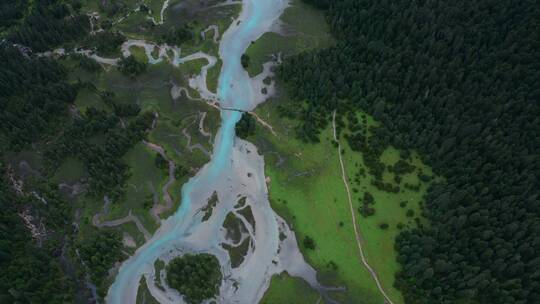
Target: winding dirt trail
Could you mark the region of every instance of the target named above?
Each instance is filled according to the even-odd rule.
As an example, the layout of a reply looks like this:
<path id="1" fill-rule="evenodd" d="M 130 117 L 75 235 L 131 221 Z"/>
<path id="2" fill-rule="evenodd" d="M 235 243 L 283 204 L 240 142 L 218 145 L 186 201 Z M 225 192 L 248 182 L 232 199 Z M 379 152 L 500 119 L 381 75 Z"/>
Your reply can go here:
<path id="1" fill-rule="evenodd" d="M 349 205 L 351 214 L 351 218 L 355 234 L 356 240 L 362 263 L 365 267 L 370 273 L 378 288 L 381 294 L 385 298 L 385 302 L 390 304 L 394 304 L 384 290 L 376 272 L 369 264 L 365 257 L 363 248 L 362 243 L 362 239 L 359 228 L 358 229 L 355 213 L 353 206 L 351 194 L 348 183 L 347 177 L 345 171 L 343 159 L 342 160 L 341 146 L 340 142 L 337 137 L 335 121 L 336 111 L 334 110 L 332 119 L 333 135 L 334 139 L 338 144 L 338 152 L 343 182 L 345 186 L 348 198 Z"/>
<path id="2" fill-rule="evenodd" d="M 215 107 L 220 110 L 225 111 L 236 111 L 238 112 L 247 113 L 253 116 L 258 123 L 260 123 L 263 127 L 268 129 L 273 135 L 277 137 L 278 136 L 271 124 L 267 122 L 260 117 L 256 112 L 252 111 L 245 111 L 241 109 L 234 108 L 230 108 L 222 107 L 221 105 L 217 104 L 210 104 L 210 105 Z"/>
<path id="3" fill-rule="evenodd" d="M 263 127 L 267 128 L 273 135 L 277 137 L 277 133 L 274 130 L 272 126 L 261 118 L 253 111 L 252 111 L 248 113 L 254 116 L 252 117 L 255 117 L 256 121 L 260 123 Z"/>

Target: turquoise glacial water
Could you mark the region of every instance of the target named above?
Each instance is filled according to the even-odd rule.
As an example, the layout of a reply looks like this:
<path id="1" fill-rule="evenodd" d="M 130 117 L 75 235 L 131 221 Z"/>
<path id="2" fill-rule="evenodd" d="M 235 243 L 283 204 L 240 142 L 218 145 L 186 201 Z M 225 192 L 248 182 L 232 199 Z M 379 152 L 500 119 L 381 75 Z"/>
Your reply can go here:
<path id="1" fill-rule="evenodd" d="M 143 275 L 147 277 L 147 283 L 153 272 L 154 262 L 160 258 L 164 259 L 187 252 L 211 251 L 217 254 L 221 262 L 227 262 L 227 258 L 216 249 L 220 237 L 218 230 L 229 208 L 216 208 L 216 225 L 200 221 L 197 211 L 203 201 L 214 188 L 221 193 L 225 191 L 223 178 L 230 177 L 233 170 L 233 149 L 235 142 L 235 125 L 241 117 L 242 112 L 222 110 L 221 115 L 221 126 L 215 140 L 211 161 L 203 167 L 197 175 L 189 180 L 182 188 L 182 199 L 180 207 L 173 215 L 162 222 L 160 227 L 153 237 L 122 264 L 116 277 L 107 294 L 106 302 L 114 304 L 127 303 L 135 303 L 140 279 Z M 220 56 L 223 62 L 220 75 L 217 96 L 222 107 L 250 110 L 254 107 L 253 99 L 255 95 L 248 75 L 241 65 L 240 58 L 250 44 L 268 30 L 277 19 L 287 4 L 285 0 L 244 0 L 239 23 L 234 22 L 223 36 L 220 45 Z M 261 228 L 267 222 L 269 232 L 257 240 L 261 250 L 267 246 L 273 250 L 277 249 L 278 227 L 274 214 L 266 201 L 261 212 Z M 257 277 L 259 288 L 266 288 L 271 273 L 266 273 L 274 251 L 261 256 L 261 269 L 250 268 L 250 272 L 261 272 Z M 149 285 L 152 294 L 161 302 L 177 301 L 178 297 L 170 292 L 161 292 Z M 261 180 L 265 177 L 263 172 Z"/>

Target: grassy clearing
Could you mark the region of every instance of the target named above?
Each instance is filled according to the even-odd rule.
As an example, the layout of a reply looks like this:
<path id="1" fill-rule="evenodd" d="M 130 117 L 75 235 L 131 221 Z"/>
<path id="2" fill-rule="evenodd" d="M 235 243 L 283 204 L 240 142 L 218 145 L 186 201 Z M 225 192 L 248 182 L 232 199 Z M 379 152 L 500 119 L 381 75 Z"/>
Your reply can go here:
<path id="1" fill-rule="evenodd" d="M 92 12 L 94 11 L 98 11 L 99 7 L 98 1 L 96 0 L 83 0 L 82 2 L 81 0 L 82 7 L 82 11 Z"/>
<path id="2" fill-rule="evenodd" d="M 263 71 L 262 65 L 272 59 L 271 56 L 279 53 L 283 56 L 287 56 L 309 50 L 319 48 L 323 48 L 331 46 L 334 42 L 325 20 L 324 13 L 298 0 L 294 0 L 281 17 L 283 23 L 282 34 L 270 32 L 265 34 L 251 45 L 246 52 L 250 59 L 250 64 L 247 69 L 248 73 L 252 76 L 259 74 Z"/>
<path id="3" fill-rule="evenodd" d="M 301 279 L 289 276 L 286 272 L 285 273 L 272 277 L 270 287 L 261 301 L 260 304 L 273 304 L 277 303 L 284 304 L 312 303 L 316 303 L 320 296 L 317 292 L 310 288 L 310 287 L 306 282 Z"/>
<path id="4" fill-rule="evenodd" d="M 335 286 L 347 286 L 348 292 L 337 294 L 344 302 L 362 298 L 372 299 L 374 303 L 383 303 L 378 293 L 376 287 L 369 274 L 360 263 L 348 207 L 346 193 L 342 182 L 337 152 L 330 140 L 330 129 L 325 130 L 321 144 L 305 144 L 295 139 L 292 135 L 294 122 L 281 119 L 269 104 L 262 107 L 266 110 L 258 109 L 259 114 L 270 121 L 278 133 L 278 137 L 268 135 L 266 131 L 258 133 L 263 135 L 254 139 L 255 144 L 259 147 L 265 156 L 266 166 L 266 175 L 270 177 L 269 194 L 272 206 L 293 228 L 301 244 L 306 235 L 316 240 L 316 250 L 307 250 L 301 245 L 300 246 L 308 261 L 319 271 L 320 279 L 327 284 Z"/>
<path id="5" fill-rule="evenodd" d="M 75 104 L 79 110 L 79 111 L 84 112 L 85 112 L 87 108 L 93 107 L 100 110 L 107 110 L 108 108 L 100 99 L 98 95 L 94 92 L 86 88 L 84 89 L 79 90 L 77 97 L 75 101 Z"/>
<path id="6" fill-rule="evenodd" d="M 335 42 L 330 33 L 330 28 L 326 22 L 326 18 L 323 11 L 320 10 L 299 0 L 293 0 L 290 7 L 286 9 L 281 18 L 284 23 L 285 21 L 285 31 L 294 31 L 302 35 L 311 37 L 315 43 L 315 47 L 326 47 Z"/>
<path id="7" fill-rule="evenodd" d="M 140 11 L 138 12 L 133 12 L 119 23 L 116 23 L 113 27 L 114 30 L 120 31 L 127 37 L 133 39 L 143 39 L 151 41 L 156 41 L 157 36 L 154 32 L 155 27 L 150 19 L 149 20 L 150 15 L 145 12 Z M 159 21 L 159 17 L 155 19 Z"/>
<path id="8" fill-rule="evenodd" d="M 186 62 L 182 64 L 181 68 L 185 74 L 191 76 L 198 75 L 200 72 L 203 66 L 205 66 L 209 62 L 205 59 L 196 59 L 198 60 L 193 60 Z"/>
<path id="9" fill-rule="evenodd" d="M 307 235 L 313 238 L 316 244 L 316 250 L 309 250 L 300 246 L 308 261 L 318 270 L 323 281 L 335 285 L 347 285 L 348 292 L 336 296 L 351 299 L 372 299 L 374 303 L 384 302 L 371 277 L 361 264 L 354 237 L 354 232 L 347 197 L 341 175 L 337 149 L 332 143 L 331 125 L 327 127 L 321 135 L 321 142 L 317 144 L 307 144 L 294 139 L 294 127 L 296 122 L 280 117 L 276 110 L 277 100 L 272 100 L 257 110 L 260 116 L 270 122 L 278 133 L 278 138 L 259 127 L 257 135 L 252 139 L 265 155 L 267 176 L 271 178 L 269 193 L 273 208 L 289 222 L 294 229 L 300 242 Z M 417 154 L 413 153 L 409 161 L 417 168 L 415 172 L 404 175 L 401 183 L 420 184 L 419 191 L 414 191 L 402 187 L 399 193 L 382 192 L 370 183 L 374 178 L 368 174 L 356 181 L 355 176 L 361 167 L 365 167 L 361 153 L 352 151 L 342 137 L 341 142 L 345 151 L 343 156 L 350 186 L 353 191 L 353 202 L 367 257 L 370 264 L 377 272 L 385 289 L 395 303 L 403 303 L 401 295 L 393 286 L 395 272 L 399 269 L 394 248 L 394 240 L 399 231 L 397 224 L 402 223 L 408 228 L 416 225 L 414 219 L 405 215 L 410 208 L 417 217 L 420 213 L 419 205 L 428 185 L 419 181 L 417 173 L 420 168 L 426 175 L 431 175 L 431 170 L 422 163 Z M 362 217 L 356 209 L 361 206 L 360 199 L 366 191 L 372 194 L 375 200 L 376 215 L 366 218 Z M 381 161 L 387 165 L 393 165 L 399 158 L 399 152 L 390 146 L 381 157 Z M 395 183 L 393 174 L 386 169 L 383 178 L 385 182 Z M 407 201 L 407 208 L 400 207 L 400 201 Z M 388 224 L 388 228 L 384 230 L 379 227 L 384 223 Z M 328 263 L 332 261 L 338 266 L 334 269 Z M 375 124 L 372 119 L 367 119 L 371 124 Z"/>
<path id="10" fill-rule="evenodd" d="M 163 4 L 165 0 L 145 0 L 144 3 L 150 8 L 151 12 L 151 16 L 154 17 L 157 22 L 158 22 L 161 20 L 160 15 Z"/>
<path id="11" fill-rule="evenodd" d="M 116 219 L 125 216 L 130 209 L 139 218 L 148 231 L 152 233 L 159 226 L 151 216 L 149 211 L 153 203 L 154 196 L 161 201 L 161 187 L 166 179 L 166 172 L 157 168 L 154 162 L 156 153 L 152 151 L 143 144 L 139 143 L 124 156 L 125 163 L 130 167 L 130 177 L 127 182 L 128 191 L 122 201 L 113 203 L 109 214 L 105 219 Z"/>
<path id="12" fill-rule="evenodd" d="M 374 207 L 376 211 L 374 216 L 364 218 L 357 212 L 357 220 L 364 242 L 365 253 L 370 265 L 375 268 L 386 291 L 395 303 L 402 303 L 403 299 L 399 291 L 393 288 L 395 274 L 399 269 L 399 264 L 396 259 L 397 254 L 394 248 L 394 240 L 401 230 L 397 227 L 400 223 L 404 225 L 405 229 L 415 227 L 414 217 L 418 217 L 421 212 L 420 204 L 429 184 L 419 180 L 417 170 L 421 169 L 425 174 L 431 175 L 431 169 L 422 162 L 417 154 L 413 152 L 410 162 L 417 168 L 415 172 L 404 175 L 400 185 L 400 193 L 392 193 L 379 190 L 370 182 L 375 179 L 371 176 L 361 177 L 357 183 L 353 178 L 360 168 L 365 167 L 361 153 L 352 151 L 342 136 L 341 141 L 344 152 L 343 159 L 349 181 L 349 185 L 353 190 L 352 197 L 356 209 L 361 206 L 361 199 L 366 191 L 372 194 L 376 203 Z M 392 147 L 388 147 L 384 152 L 380 159 L 386 166 L 395 164 L 400 158 L 399 151 Z M 386 169 L 382 177 L 385 182 L 397 185 L 394 180 L 394 174 Z M 405 183 L 421 185 L 418 191 L 411 190 L 404 187 Z M 415 216 L 408 218 L 406 214 L 408 210 L 413 210 Z M 399 206 L 402 201 L 408 202 L 406 207 Z M 381 229 L 381 224 L 388 224 L 388 229 Z"/>
<path id="13" fill-rule="evenodd" d="M 131 46 L 130 49 L 131 54 L 140 62 L 148 63 L 148 57 L 146 56 L 145 49 L 141 47 L 135 46 Z"/>

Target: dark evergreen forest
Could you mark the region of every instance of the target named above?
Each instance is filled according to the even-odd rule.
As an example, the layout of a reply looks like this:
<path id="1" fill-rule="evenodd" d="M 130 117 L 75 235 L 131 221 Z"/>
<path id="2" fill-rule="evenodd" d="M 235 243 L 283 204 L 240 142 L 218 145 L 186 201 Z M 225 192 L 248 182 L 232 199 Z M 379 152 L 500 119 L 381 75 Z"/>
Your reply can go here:
<path id="1" fill-rule="evenodd" d="M 20 0 L 4 0 L 0 5 L 0 31 L 4 28 L 9 27 L 13 25 L 24 16 L 25 9 L 28 1 Z"/>
<path id="2" fill-rule="evenodd" d="M 68 201 L 59 188 L 52 180 L 57 169 L 67 157 L 76 158 L 83 162 L 88 173 L 86 195 L 102 200 L 104 195 L 116 200 L 125 193 L 125 182 L 129 175 L 129 168 L 122 160 L 122 156 L 144 137 L 153 119 L 153 113 L 140 113 L 140 107 L 118 103 L 113 93 L 96 91 L 91 84 L 78 81 L 69 81 L 65 62 L 36 54 L 56 47 L 67 46 L 85 40 L 89 29 L 88 17 L 79 13 L 77 1 L 36 0 L 32 1 L 8 1 L 0 3 L 0 34 L 5 40 L 0 41 L 0 132 L 1 153 L 0 174 L 0 303 L 71 303 L 85 301 L 89 296 L 85 281 L 87 272 L 91 283 L 97 285 L 98 296 L 103 296 L 108 286 L 105 280 L 111 267 L 122 258 L 120 236 L 106 231 L 94 231 L 89 242 L 77 242 L 78 228 L 74 224 L 72 201 Z M 45 166 L 20 182 L 9 163 L 7 152 L 16 153 L 22 150 L 37 151 L 43 158 Z M 102 98 L 112 113 L 91 108 L 81 113 L 73 103 L 80 89 L 89 89 Z M 81 68 L 98 74 L 103 68 L 94 61 L 81 56 L 73 56 Z M 103 145 L 92 144 L 89 138 L 99 136 L 104 139 Z"/>
<path id="3" fill-rule="evenodd" d="M 79 82 L 68 83 L 66 69 L 55 60 L 26 53 L 4 42 L 0 46 L 0 58 L 8 58 L 0 68 L 0 136 L 2 157 L 8 151 L 19 151 L 25 149 L 37 149 L 44 157 L 46 166 L 35 176 L 24 181 L 17 192 L 17 179 L 12 174 L 12 169 L 0 162 L 0 229 L 0 303 L 73 303 L 75 294 L 82 297 L 80 284 L 84 281 L 83 260 L 87 266 L 91 279 L 97 286 L 99 295 L 103 297 L 107 286 L 104 281 L 110 267 L 121 258 L 119 237 L 106 231 L 97 231 L 93 239 L 81 244 L 73 242 L 78 231 L 72 226 L 74 209 L 61 195 L 57 184 L 50 181 L 56 170 L 67 157 L 74 157 L 83 162 L 88 173 L 88 195 L 101 200 L 105 194 L 115 201 L 125 193 L 125 182 L 129 176 L 128 167 L 122 160 L 122 156 L 145 136 L 145 132 L 150 126 L 154 117 L 150 112 L 140 113 L 139 107 L 119 103 L 111 92 L 96 92 L 111 109 L 112 113 L 90 107 L 83 113 L 79 113 L 72 105 L 78 91 L 91 85 Z M 103 145 L 92 144 L 90 137 L 100 136 L 105 140 Z M 122 118 L 125 124 L 119 123 Z M 39 236 L 34 235 L 39 230 Z M 80 255 L 74 252 L 80 250 Z"/>
<path id="4" fill-rule="evenodd" d="M 67 74 L 65 70 L 61 65 L 50 59 L 41 57 L 31 57 L 25 55 L 16 48 L 4 43 L 0 45 L 0 58 L 10 58 L 2 62 L 0 69 L 0 138 L 4 147 L 16 150 L 37 140 L 45 133 L 53 130 L 59 119 L 67 114 L 67 106 L 75 99 L 76 89 L 65 81 Z"/>
<path id="5" fill-rule="evenodd" d="M 14 1 L 8 0 L 6 4 L 0 4 L 0 17 L 5 16 L 6 20 L 0 21 L 0 29 L 4 26 L 9 27 L 7 38 L 11 42 L 19 44 L 26 47 L 30 47 L 33 51 L 38 52 L 47 51 L 59 46 L 64 43 L 72 42 L 87 35 L 90 29 L 90 24 L 87 16 L 78 12 L 79 6 L 75 0 L 70 6 L 58 0 L 35 0 L 28 4 L 27 1 Z"/>
<path id="6" fill-rule="evenodd" d="M 385 142 L 403 150 L 415 149 L 444 181 L 433 184 L 427 194 L 424 213 L 431 225 L 401 233 L 395 243 L 402 269 L 397 276 L 396 285 L 403 293 L 407 303 L 455 303 L 459 301 L 489 303 L 540 303 L 540 104 L 540 5 L 534 1 L 488 0 L 470 1 L 441 1 L 305 0 L 327 10 L 327 17 L 338 40 L 337 45 L 329 49 L 297 55 L 286 60 L 279 71 L 294 101 L 284 108 L 301 120 L 297 134 L 306 140 L 317 140 L 318 131 L 328 123 L 331 113 L 335 108 L 343 117 L 350 107 L 366 111 L 382 123 Z"/>
<path id="7" fill-rule="evenodd" d="M 74 287 L 73 280 L 65 273 L 63 268 L 68 261 L 62 257 L 64 253 L 63 248 L 65 232 L 69 229 L 70 206 L 46 185 L 40 189 L 43 198 L 47 203 L 46 205 L 33 195 L 17 195 L 13 190 L 8 177 L 0 174 L 0 303 L 68 303 L 73 301 L 73 293 Z M 23 216 L 30 220 L 29 215 L 32 220 L 28 222 L 39 228 L 41 223 L 45 224 L 50 231 L 41 245 L 32 238 L 28 223 L 23 222 Z M 1 172 L 6 172 L 7 168 L 0 164 Z"/>

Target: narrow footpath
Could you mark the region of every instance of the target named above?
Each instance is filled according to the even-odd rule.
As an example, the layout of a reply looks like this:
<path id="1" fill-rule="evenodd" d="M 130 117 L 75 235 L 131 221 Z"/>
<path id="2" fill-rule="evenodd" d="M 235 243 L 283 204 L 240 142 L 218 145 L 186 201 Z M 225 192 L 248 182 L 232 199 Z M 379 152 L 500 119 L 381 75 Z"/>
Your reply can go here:
<path id="1" fill-rule="evenodd" d="M 348 182 L 345 171 L 343 159 L 342 160 L 341 146 L 340 142 L 337 136 L 336 129 L 335 121 L 336 111 L 334 110 L 332 119 L 333 133 L 334 140 L 338 143 L 338 152 L 342 175 L 343 182 L 347 193 L 349 206 L 350 207 L 351 217 L 357 244 L 359 251 L 362 263 L 365 267 L 370 273 L 378 288 L 380 292 L 385 299 L 385 302 L 389 304 L 394 304 L 384 290 L 375 270 L 370 266 L 366 258 L 365 258 L 360 231 L 357 224 L 355 213 L 353 206 L 351 193 L 349 187 Z"/>

